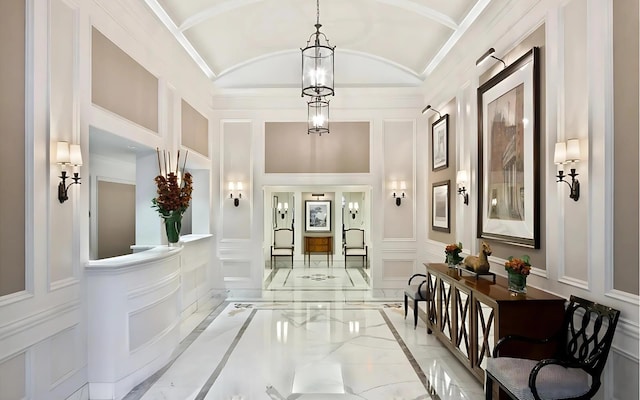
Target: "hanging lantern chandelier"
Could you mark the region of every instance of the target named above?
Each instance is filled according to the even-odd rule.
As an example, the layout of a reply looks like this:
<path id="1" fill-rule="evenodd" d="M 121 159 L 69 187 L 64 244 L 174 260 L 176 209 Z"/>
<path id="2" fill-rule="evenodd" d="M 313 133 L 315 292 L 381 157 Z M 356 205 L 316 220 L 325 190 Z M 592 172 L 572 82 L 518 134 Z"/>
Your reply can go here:
<path id="1" fill-rule="evenodd" d="M 335 46 L 331 46 L 325 34 L 320 31 L 321 25 L 319 21 L 319 0 L 317 0 L 317 20 L 315 25 L 316 31 L 309 37 L 306 47 L 301 49 L 302 53 L 302 96 L 309 96 L 314 98 L 334 95 L 334 52 Z"/>
<path id="2" fill-rule="evenodd" d="M 329 101 L 324 99 L 321 97 L 316 97 L 308 102 L 308 134 L 316 134 L 320 135 L 329 133 Z"/>

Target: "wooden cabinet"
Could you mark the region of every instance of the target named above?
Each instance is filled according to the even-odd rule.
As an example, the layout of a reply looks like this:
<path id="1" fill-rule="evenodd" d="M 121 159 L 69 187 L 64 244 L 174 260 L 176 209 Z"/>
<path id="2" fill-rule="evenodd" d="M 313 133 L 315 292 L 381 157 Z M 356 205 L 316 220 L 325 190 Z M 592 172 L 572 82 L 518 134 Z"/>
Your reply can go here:
<path id="1" fill-rule="evenodd" d="M 304 236 L 304 247 L 305 263 L 308 257 L 309 261 L 311 253 L 326 253 L 327 257 L 327 262 L 330 263 L 330 259 L 332 262 L 333 250 L 333 236 Z"/>
<path id="2" fill-rule="evenodd" d="M 484 379 L 484 368 L 487 358 L 491 357 L 494 346 L 500 338 L 510 334 L 517 334 L 540 338 L 549 337 L 560 329 L 563 320 L 565 299 L 528 286 L 526 295 L 516 295 L 508 291 L 506 278 L 496 277 L 496 283 L 481 277 L 477 280 L 467 274 L 460 276 L 458 272 L 444 264 L 426 264 L 428 297 L 427 306 L 427 332 L 435 335 L 482 383 Z M 505 348 L 503 354 L 534 359 L 540 359 L 550 356 L 553 350 L 553 343 L 544 350 L 521 345 L 517 347 Z"/>

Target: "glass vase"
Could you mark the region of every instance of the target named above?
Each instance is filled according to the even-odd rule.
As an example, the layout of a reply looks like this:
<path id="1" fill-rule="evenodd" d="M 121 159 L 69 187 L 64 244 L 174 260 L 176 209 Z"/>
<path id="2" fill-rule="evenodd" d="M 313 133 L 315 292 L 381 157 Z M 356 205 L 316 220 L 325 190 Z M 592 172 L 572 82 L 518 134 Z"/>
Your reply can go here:
<path id="1" fill-rule="evenodd" d="M 182 214 L 177 212 L 172 212 L 169 216 L 163 217 L 165 226 L 165 230 L 167 238 L 169 244 L 174 244 L 178 242 L 180 238 L 181 224 L 182 218 Z"/>
<path id="2" fill-rule="evenodd" d="M 508 271 L 508 290 L 517 293 L 527 293 L 526 284 L 526 280 L 527 276 L 521 274 Z"/>

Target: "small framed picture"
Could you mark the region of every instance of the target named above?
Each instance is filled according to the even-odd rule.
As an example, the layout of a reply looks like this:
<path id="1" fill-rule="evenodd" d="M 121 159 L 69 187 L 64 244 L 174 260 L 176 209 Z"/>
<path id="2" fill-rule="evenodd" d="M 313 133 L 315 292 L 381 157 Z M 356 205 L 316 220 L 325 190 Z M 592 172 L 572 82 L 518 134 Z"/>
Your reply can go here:
<path id="1" fill-rule="evenodd" d="M 449 194 L 450 180 L 448 180 L 432 184 L 432 230 L 450 233 L 450 209 Z"/>
<path id="2" fill-rule="evenodd" d="M 309 232 L 331 232 L 331 200 L 307 200 L 305 203 L 305 230 Z"/>
<path id="3" fill-rule="evenodd" d="M 436 171 L 448 168 L 448 114 L 446 114 L 432 124 L 432 140 L 431 144 L 432 154 L 432 171 Z"/>

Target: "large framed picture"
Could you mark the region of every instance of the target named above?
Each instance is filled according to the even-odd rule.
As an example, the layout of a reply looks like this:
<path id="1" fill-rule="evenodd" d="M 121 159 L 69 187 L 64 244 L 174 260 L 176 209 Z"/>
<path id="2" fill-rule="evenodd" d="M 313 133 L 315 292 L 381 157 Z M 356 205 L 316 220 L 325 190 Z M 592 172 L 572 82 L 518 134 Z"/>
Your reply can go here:
<path id="1" fill-rule="evenodd" d="M 450 207 L 449 196 L 450 180 L 448 180 L 432 184 L 432 230 L 446 232 L 450 232 Z"/>
<path id="2" fill-rule="evenodd" d="M 432 171 L 436 171 L 448 168 L 448 119 L 449 115 L 447 113 L 432 124 L 432 138 L 431 142 L 432 156 Z"/>
<path id="3" fill-rule="evenodd" d="M 331 200 L 305 200 L 305 230 L 309 232 L 331 232 Z"/>
<path id="4" fill-rule="evenodd" d="M 478 193 L 478 237 L 485 238 L 526 247 L 539 248 L 539 81 L 539 50 L 535 47 L 478 88 L 478 181 L 480 189 Z"/>

